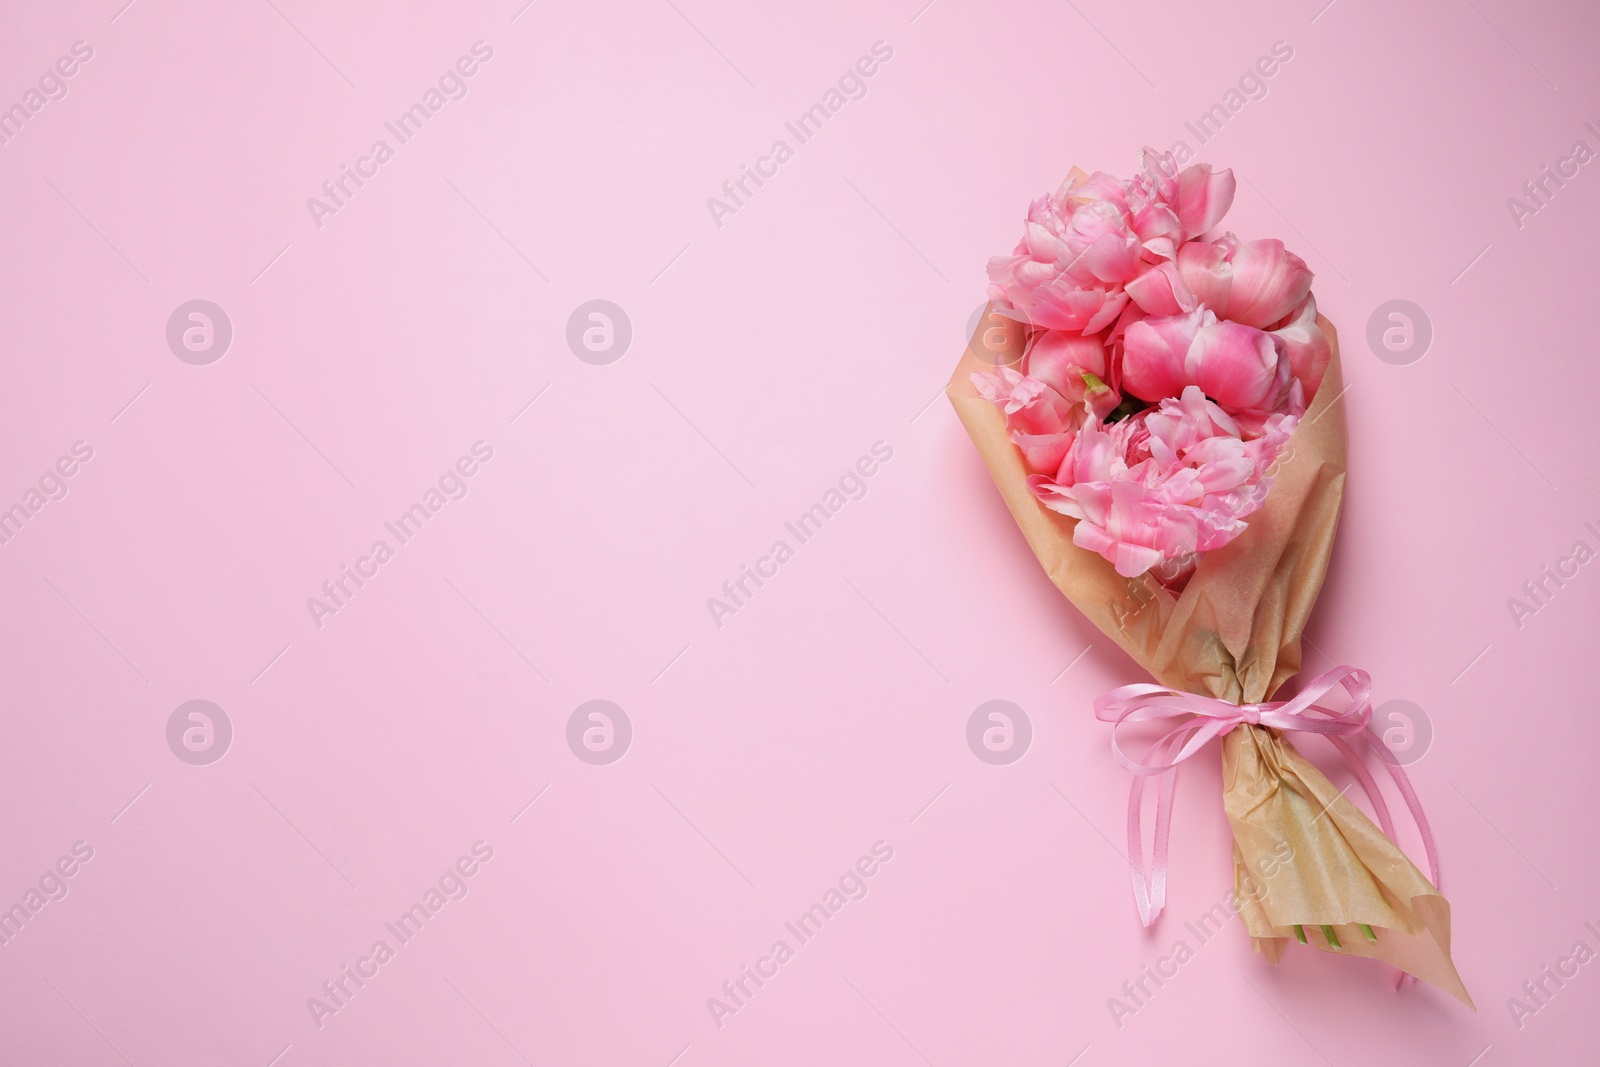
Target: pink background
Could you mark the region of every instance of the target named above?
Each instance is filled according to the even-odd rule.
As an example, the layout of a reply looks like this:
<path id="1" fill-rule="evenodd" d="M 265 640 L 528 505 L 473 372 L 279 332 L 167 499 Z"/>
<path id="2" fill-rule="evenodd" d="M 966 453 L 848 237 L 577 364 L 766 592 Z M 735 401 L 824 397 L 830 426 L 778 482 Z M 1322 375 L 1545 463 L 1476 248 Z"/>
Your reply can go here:
<path id="1" fill-rule="evenodd" d="M 99 0 L 7 10 L 0 32 L 0 103 L 10 105 L 80 39 L 94 54 L 0 151 L 6 372 L 0 396 L 0 508 L 12 506 L 80 439 L 94 455 L 0 550 L 6 732 L 0 766 L 0 907 L 20 901 L 79 840 L 94 854 L 0 951 L 0 1062 L 7 1065 L 818 1064 L 1427 1063 L 1589 1063 L 1600 1048 L 1600 964 L 1589 964 L 1519 1026 L 1506 1002 L 1598 927 L 1593 681 L 1600 566 L 1585 566 L 1519 627 L 1506 602 L 1600 527 L 1592 406 L 1564 402 L 1600 387 L 1592 334 L 1600 163 L 1588 164 L 1519 228 L 1505 201 L 1600 127 L 1600 13 L 1576 3 L 1028 4 L 544 0 L 417 4 Z M 1431 722 L 1432 743 L 1411 768 L 1441 844 L 1461 972 L 1480 1005 L 1475 1016 L 1427 987 L 1394 993 L 1382 968 L 1300 951 L 1269 967 L 1231 924 L 1119 1028 L 1106 1005 L 1230 887 L 1215 759 L 1197 760 L 1180 781 L 1169 913 L 1153 933 L 1138 926 L 1120 853 L 1127 783 L 1089 709 L 1094 695 L 1140 676 L 1043 578 L 940 394 L 982 293 L 984 260 L 1014 244 L 1023 208 L 1074 164 L 1132 172 L 1140 145 L 1180 141 L 1242 178 L 1228 226 L 1245 237 L 1280 235 L 1317 270 L 1320 307 L 1341 328 L 1353 453 L 1344 525 L 1307 654 L 1313 671 L 1346 661 L 1372 671 L 1381 701 L 1411 700 Z M 480 39 L 493 58 L 320 229 L 305 204 Z M 719 1028 L 706 1005 L 879 840 L 894 850 L 867 887 Z M 894 54 L 814 139 L 719 227 L 705 205 L 881 39 Z M 306 604 L 481 439 L 494 457 L 320 629 Z M 494 858 L 320 1028 L 307 1005 L 480 839 Z M 720 628 L 705 605 L 880 440 L 894 456 Z M 992 698 L 1021 705 L 1034 733 L 1021 761 L 993 767 L 967 748 L 967 717 Z M 634 339 L 609 366 L 580 362 L 564 340 L 573 309 L 598 297 L 625 309 Z M 1393 298 L 1424 308 L 1435 337 L 1421 361 L 1392 366 L 1366 345 L 1368 317 Z M 179 361 L 164 338 L 175 307 L 211 300 L 232 320 L 232 346 L 209 366 Z M 568 716 L 589 699 L 614 700 L 633 726 L 623 759 L 591 766 L 567 746 Z M 165 739 L 173 709 L 200 698 L 224 709 L 234 736 L 219 762 L 184 763 Z M 1186 128 L 1279 40 L 1294 54 L 1203 148 Z"/>

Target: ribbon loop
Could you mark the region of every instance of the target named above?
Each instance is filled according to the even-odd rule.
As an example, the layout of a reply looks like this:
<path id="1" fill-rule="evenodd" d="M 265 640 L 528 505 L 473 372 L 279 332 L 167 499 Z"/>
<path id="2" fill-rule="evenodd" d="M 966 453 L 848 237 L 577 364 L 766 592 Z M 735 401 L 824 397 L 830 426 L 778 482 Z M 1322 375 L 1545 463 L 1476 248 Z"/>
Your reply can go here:
<path id="1" fill-rule="evenodd" d="M 1220 699 L 1144 683 L 1122 686 L 1095 699 L 1096 718 L 1112 724 L 1112 750 L 1118 761 L 1135 776 L 1130 790 L 1128 845 L 1134 897 L 1143 925 L 1150 926 L 1164 909 L 1172 803 L 1178 766 L 1213 740 L 1244 724 L 1325 736 L 1345 758 L 1370 799 L 1385 835 L 1395 840 L 1393 820 L 1374 780 L 1344 737 L 1365 734 L 1386 766 L 1419 830 L 1426 854 L 1430 881 L 1437 885 L 1437 861 L 1431 832 L 1415 792 L 1397 760 L 1372 729 L 1371 678 L 1364 670 L 1340 665 L 1311 680 L 1300 693 L 1287 701 L 1236 705 Z M 1124 751 L 1116 734 L 1124 724 L 1175 721 L 1174 725 L 1151 745 L 1142 760 L 1131 759 Z M 1143 789 L 1146 778 L 1159 779 L 1154 846 L 1149 868 L 1145 867 L 1142 828 Z M 1341 686 L 1349 699 L 1341 712 L 1326 708 L 1317 702 Z"/>

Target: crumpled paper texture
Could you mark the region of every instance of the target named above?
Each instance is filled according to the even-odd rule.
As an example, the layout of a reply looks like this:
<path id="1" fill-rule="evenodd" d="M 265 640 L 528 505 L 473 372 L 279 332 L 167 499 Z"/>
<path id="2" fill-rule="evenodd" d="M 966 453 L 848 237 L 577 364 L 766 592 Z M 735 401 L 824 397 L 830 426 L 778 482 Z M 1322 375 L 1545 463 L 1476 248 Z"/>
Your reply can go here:
<path id="1" fill-rule="evenodd" d="M 1072 543 L 1074 520 L 1045 508 L 1031 492 L 1020 452 L 1010 440 L 1002 413 L 975 391 L 970 375 L 1021 361 L 1026 333 L 987 308 L 945 391 L 1035 556 L 1056 588 L 1164 686 L 1241 703 L 1264 702 L 1301 669 L 1301 638 L 1324 578 L 1332 550 L 1346 477 L 1345 429 L 1337 338 L 1331 322 L 1318 318 L 1334 350 L 1327 374 L 1278 464 L 1266 504 L 1248 519 L 1248 529 L 1225 547 L 1206 553 L 1180 595 L 1147 577 L 1124 579 L 1103 558 Z M 1399 848 L 1276 730 L 1244 724 L 1222 738 L 1224 806 L 1234 834 L 1236 888 L 1286 840 L 1295 852 L 1259 899 L 1240 899 L 1240 914 L 1256 948 L 1276 963 L 1300 923 L 1311 944 L 1330 952 L 1319 927 L 1334 926 L 1343 954 L 1377 957 L 1472 1004 L 1450 958 L 1450 910 L 1446 900 Z M 1377 930 L 1377 943 L 1368 942 L 1357 923 Z"/>

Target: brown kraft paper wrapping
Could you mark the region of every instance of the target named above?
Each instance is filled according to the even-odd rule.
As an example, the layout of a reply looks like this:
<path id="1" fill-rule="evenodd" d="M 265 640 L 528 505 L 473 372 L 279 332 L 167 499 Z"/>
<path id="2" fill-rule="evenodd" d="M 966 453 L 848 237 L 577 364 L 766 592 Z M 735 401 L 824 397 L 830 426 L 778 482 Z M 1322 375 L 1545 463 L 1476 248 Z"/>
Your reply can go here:
<path id="1" fill-rule="evenodd" d="M 1333 355 L 1320 387 L 1279 461 L 1265 505 L 1249 518 L 1247 531 L 1225 546 L 1205 554 L 1180 595 L 1147 577 L 1125 579 L 1103 558 L 1072 543 L 1074 520 L 1043 507 L 1027 485 L 1027 471 L 1000 412 L 972 386 L 971 373 L 1021 361 L 1025 331 L 986 310 L 945 391 L 1018 525 L 1050 580 L 1080 611 L 1164 686 L 1242 704 L 1264 702 L 1301 669 L 1301 637 L 1323 581 L 1334 541 L 1346 474 L 1345 429 L 1337 335 L 1326 318 L 1319 318 Z M 1318 949 L 1381 959 L 1472 1004 L 1450 958 L 1450 905 L 1399 848 L 1275 729 L 1244 724 L 1222 737 L 1223 805 L 1234 834 L 1235 883 L 1240 915 L 1256 949 L 1276 963 L 1298 924 Z M 1248 894 L 1249 872 L 1278 868 L 1268 894 Z M 1283 841 L 1294 849 L 1289 864 L 1270 859 Z M 1331 949 L 1320 928 L 1331 926 L 1342 948 Z M 1372 926 L 1378 941 L 1368 941 L 1358 924 Z"/>

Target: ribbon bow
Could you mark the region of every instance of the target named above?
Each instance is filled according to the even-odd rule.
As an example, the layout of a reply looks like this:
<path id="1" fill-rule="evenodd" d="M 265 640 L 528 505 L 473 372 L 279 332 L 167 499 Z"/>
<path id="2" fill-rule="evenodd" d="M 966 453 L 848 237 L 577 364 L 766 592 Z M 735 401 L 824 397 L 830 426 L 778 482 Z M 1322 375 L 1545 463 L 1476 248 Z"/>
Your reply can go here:
<path id="1" fill-rule="evenodd" d="M 1371 728 L 1371 678 L 1365 671 L 1341 665 L 1311 680 L 1297 696 L 1287 701 L 1240 705 L 1147 683 L 1120 686 L 1095 700 L 1096 718 L 1113 723 L 1112 748 L 1117 760 L 1133 774 L 1128 817 L 1128 846 L 1134 896 L 1143 925 L 1150 926 L 1164 909 L 1171 813 L 1178 765 L 1212 741 L 1247 723 L 1284 731 L 1323 735 L 1341 752 L 1371 801 L 1385 835 L 1395 841 L 1394 825 L 1377 784 L 1344 736 L 1365 734 L 1389 770 L 1419 830 L 1426 855 L 1430 881 L 1437 885 L 1437 860 L 1431 833 L 1417 796 L 1394 755 Z M 1121 750 L 1116 731 L 1126 723 L 1181 720 L 1148 749 L 1145 762 L 1132 760 Z M 1144 781 L 1151 776 L 1160 779 L 1151 869 L 1145 869 L 1141 818 Z M 1327 710 L 1316 702 L 1341 684 L 1350 698 L 1344 711 Z"/>

